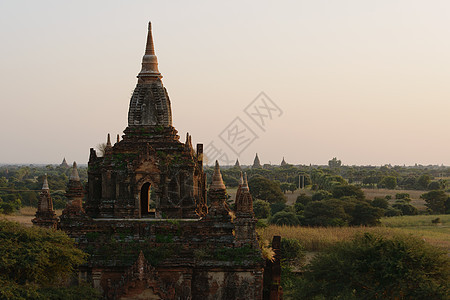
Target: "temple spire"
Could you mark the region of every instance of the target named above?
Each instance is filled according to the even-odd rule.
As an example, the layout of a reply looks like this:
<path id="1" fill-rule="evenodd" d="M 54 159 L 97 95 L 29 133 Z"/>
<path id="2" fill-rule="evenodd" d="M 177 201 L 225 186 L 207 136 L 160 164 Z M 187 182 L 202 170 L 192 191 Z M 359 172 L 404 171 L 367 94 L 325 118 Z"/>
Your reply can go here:
<path id="1" fill-rule="evenodd" d="M 158 65 L 157 58 L 155 54 L 153 39 L 152 34 L 151 22 L 149 22 L 147 39 L 145 53 L 142 60 L 142 68 L 140 72 L 137 77 L 145 81 L 145 79 L 150 78 L 162 78 L 162 76 L 158 69 Z"/>
<path id="2" fill-rule="evenodd" d="M 155 55 L 154 45 L 153 42 L 152 33 L 151 22 L 149 22 L 148 26 L 148 30 L 147 41 L 146 46 L 145 55 Z"/>
<path id="3" fill-rule="evenodd" d="M 77 166 L 76 162 L 74 161 L 72 170 L 71 174 L 69 178 L 69 180 L 78 181 L 80 181 L 80 178 L 78 173 Z"/>
<path id="4" fill-rule="evenodd" d="M 262 167 L 260 161 L 260 160 L 257 153 L 256 154 L 252 168 L 260 168 Z"/>
<path id="5" fill-rule="evenodd" d="M 47 178 L 47 174 L 45 174 L 42 189 L 39 195 L 38 206 L 34 219 L 32 219 L 32 223 L 37 226 L 45 227 L 55 229 L 57 228 L 57 223 L 58 221 L 55 212 L 53 208 L 53 204 L 49 189 Z"/>
<path id="6" fill-rule="evenodd" d="M 42 190 L 49 190 L 48 182 L 47 178 L 47 174 L 46 173 L 44 179 L 43 183 Z"/>
<path id="7" fill-rule="evenodd" d="M 225 190 L 226 188 L 223 182 L 218 161 L 216 159 L 214 172 L 213 174 L 212 183 L 210 187 L 210 190 Z"/>
<path id="8" fill-rule="evenodd" d="M 69 182 L 68 182 L 65 196 L 67 197 L 68 201 L 65 209 L 63 210 L 61 218 L 64 219 L 68 218 L 69 215 L 78 215 L 82 212 L 84 213 L 82 206 L 82 201 L 84 194 L 83 188 L 80 179 L 77 168 L 76 162 L 74 162 L 72 172 L 69 178 Z"/>
<path id="9" fill-rule="evenodd" d="M 244 174 L 244 179 L 242 187 L 242 189 L 247 190 L 249 190 L 247 175 L 246 171 Z"/>

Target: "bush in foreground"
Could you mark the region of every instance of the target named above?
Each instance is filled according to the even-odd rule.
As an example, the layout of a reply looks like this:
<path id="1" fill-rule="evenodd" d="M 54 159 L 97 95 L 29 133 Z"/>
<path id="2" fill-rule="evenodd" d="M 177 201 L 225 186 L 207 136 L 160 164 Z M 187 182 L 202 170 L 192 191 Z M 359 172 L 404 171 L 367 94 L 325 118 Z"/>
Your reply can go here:
<path id="1" fill-rule="evenodd" d="M 291 212 L 283 211 L 281 211 L 269 218 L 269 223 L 272 224 L 281 226 L 284 225 L 289 226 L 293 226 L 300 225 L 300 223 L 295 213 Z"/>
<path id="2" fill-rule="evenodd" d="M 34 227 L 28 228 L 16 223 L 0 219 L 0 299 L 62 299 L 60 295 L 65 295 L 64 299 L 96 299 L 96 292 L 90 287 L 66 287 L 65 285 L 78 265 L 84 261 L 86 254 L 76 248 L 73 241 L 64 232 L 50 230 Z"/>
<path id="3" fill-rule="evenodd" d="M 296 289 L 296 299 L 356 299 L 445 299 L 450 291 L 449 285 L 450 279 L 450 260 L 445 251 L 430 245 L 419 239 L 408 236 L 398 236 L 391 238 L 366 233 L 349 241 L 341 242 L 321 253 L 312 260 L 306 271 L 300 288 Z"/>

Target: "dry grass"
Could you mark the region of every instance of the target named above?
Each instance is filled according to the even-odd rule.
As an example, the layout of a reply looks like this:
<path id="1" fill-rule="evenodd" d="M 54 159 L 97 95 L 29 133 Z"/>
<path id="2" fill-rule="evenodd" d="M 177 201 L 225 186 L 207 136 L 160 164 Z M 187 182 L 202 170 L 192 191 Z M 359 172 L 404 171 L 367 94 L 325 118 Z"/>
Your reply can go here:
<path id="1" fill-rule="evenodd" d="M 340 241 L 351 239 L 356 233 L 370 232 L 384 235 L 391 234 L 392 230 L 384 227 L 304 227 L 299 227 L 279 226 L 271 225 L 266 228 L 258 231 L 263 239 L 272 240 L 273 236 L 278 235 L 282 236 L 284 238 L 298 239 L 307 251 L 319 251 Z"/>
<path id="2" fill-rule="evenodd" d="M 435 246 L 441 247 L 450 251 L 450 231 L 448 225 L 450 222 L 450 216 L 442 215 L 446 217 L 438 216 L 413 216 L 405 221 L 389 220 L 393 218 L 385 218 L 386 225 L 375 227 L 300 227 L 278 226 L 271 225 L 264 229 L 258 230 L 262 238 L 271 241 L 274 235 L 280 235 L 285 238 L 291 238 L 299 240 L 305 248 L 306 251 L 319 251 L 340 241 L 348 240 L 352 238 L 357 234 L 361 234 L 367 232 L 389 237 L 402 234 L 409 234 L 418 237 Z M 432 224 L 431 220 L 437 217 L 444 221 L 439 225 Z M 409 226 L 405 226 L 407 221 Z"/>
<path id="3" fill-rule="evenodd" d="M 32 226 L 32 224 L 31 220 L 35 217 L 36 209 L 35 207 L 22 207 L 20 211 L 15 213 L 15 214 L 10 215 L 6 215 L 0 214 L 0 218 L 4 218 L 10 221 L 14 221 L 24 225 L 27 226 Z M 59 216 L 61 215 L 62 211 L 61 209 L 57 210 L 56 211 L 56 215 Z"/>

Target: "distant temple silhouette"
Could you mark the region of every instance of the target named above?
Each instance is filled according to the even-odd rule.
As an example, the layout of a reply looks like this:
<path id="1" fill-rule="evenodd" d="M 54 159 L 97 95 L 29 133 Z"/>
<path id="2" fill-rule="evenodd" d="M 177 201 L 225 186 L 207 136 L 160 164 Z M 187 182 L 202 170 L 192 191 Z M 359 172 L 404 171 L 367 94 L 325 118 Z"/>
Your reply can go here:
<path id="1" fill-rule="evenodd" d="M 257 153 L 256 154 L 254 160 L 254 162 L 252 168 L 262 168 L 262 166 L 260 162 L 260 160 Z"/>
<path id="2" fill-rule="evenodd" d="M 65 168 L 69 168 L 69 166 L 67 162 L 65 157 L 64 156 L 62 163 L 61 162 L 60 167 Z"/>

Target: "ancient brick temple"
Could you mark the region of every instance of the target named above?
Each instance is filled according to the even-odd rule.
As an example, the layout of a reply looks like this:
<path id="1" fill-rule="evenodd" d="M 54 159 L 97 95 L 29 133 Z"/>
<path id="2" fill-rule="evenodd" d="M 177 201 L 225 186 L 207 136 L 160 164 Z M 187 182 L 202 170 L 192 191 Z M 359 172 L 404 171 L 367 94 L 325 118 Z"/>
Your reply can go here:
<path id="1" fill-rule="evenodd" d="M 149 27 L 146 48 L 138 81 L 130 102 L 128 114 L 128 125 L 121 139 L 113 145 L 108 134 L 106 147 L 101 155 L 91 148 L 88 166 L 88 184 L 84 192 L 74 163 L 66 194 L 69 202 L 58 222 L 58 227 L 75 239 L 79 247 L 90 254 L 88 261 L 79 268 L 79 278 L 91 283 L 109 299 L 262 299 L 264 262 L 257 241 L 252 199 L 248 188 L 246 176 L 241 179 L 236 199 L 235 211 L 231 212 L 227 204 L 227 194 L 217 161 L 211 184 L 207 193 L 205 174 L 203 170 L 203 145 L 198 143 L 194 150 L 189 133 L 184 143 L 180 141 L 172 122 L 171 105 L 168 94 L 162 83 L 154 48 L 150 24 Z"/>

